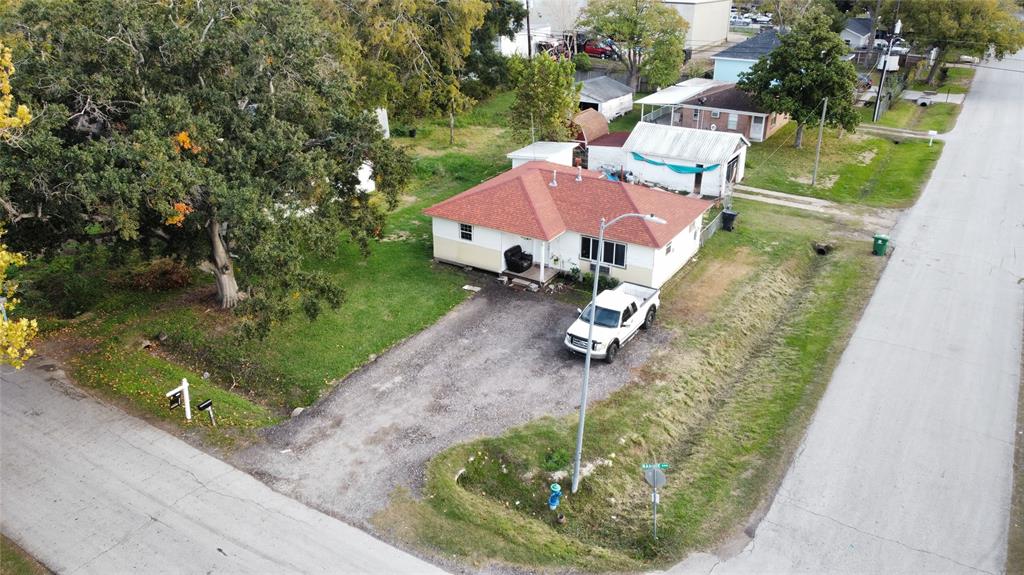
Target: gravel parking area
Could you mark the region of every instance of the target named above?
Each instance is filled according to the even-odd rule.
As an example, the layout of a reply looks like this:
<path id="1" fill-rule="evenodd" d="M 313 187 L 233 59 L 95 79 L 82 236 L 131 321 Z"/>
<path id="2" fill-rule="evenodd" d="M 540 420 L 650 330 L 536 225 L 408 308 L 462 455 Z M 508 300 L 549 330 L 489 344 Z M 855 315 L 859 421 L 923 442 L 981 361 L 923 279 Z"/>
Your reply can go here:
<path id="1" fill-rule="evenodd" d="M 565 415 L 577 410 L 583 361 L 563 348 L 562 337 L 574 315 L 575 308 L 552 297 L 490 285 L 459 306 L 434 325 L 398 345 L 343 381 L 320 403 L 292 419 L 266 432 L 266 441 L 238 453 L 234 462 L 281 492 L 332 515 L 363 526 L 375 512 L 385 507 L 393 490 L 401 485 L 417 492 L 422 484 L 425 463 L 434 455 L 452 445 L 482 436 L 496 435 L 506 429 L 544 415 Z M 599 400 L 626 383 L 656 345 L 669 339 L 669 333 L 656 327 L 626 345 L 612 366 L 595 360 L 591 380 L 591 401 Z"/>

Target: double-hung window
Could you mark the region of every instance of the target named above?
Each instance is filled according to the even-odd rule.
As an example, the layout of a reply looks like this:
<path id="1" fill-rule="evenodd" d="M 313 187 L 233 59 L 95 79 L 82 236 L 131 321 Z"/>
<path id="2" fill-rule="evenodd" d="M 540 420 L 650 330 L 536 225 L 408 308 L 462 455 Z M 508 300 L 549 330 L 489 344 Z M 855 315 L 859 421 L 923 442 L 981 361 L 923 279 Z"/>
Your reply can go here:
<path id="1" fill-rule="evenodd" d="M 604 248 L 602 260 L 604 264 L 608 264 L 619 267 L 625 267 L 625 259 L 626 245 L 622 243 L 607 241 L 604 242 Z M 580 258 L 584 260 L 596 261 L 598 254 L 598 239 L 582 235 L 581 242 Z"/>
<path id="2" fill-rule="evenodd" d="M 462 240 L 471 241 L 473 240 L 473 226 L 469 224 L 460 224 L 460 236 Z"/>
<path id="3" fill-rule="evenodd" d="M 728 116 L 727 129 L 732 130 L 737 129 L 738 119 L 738 114 L 734 113 L 730 113 Z"/>

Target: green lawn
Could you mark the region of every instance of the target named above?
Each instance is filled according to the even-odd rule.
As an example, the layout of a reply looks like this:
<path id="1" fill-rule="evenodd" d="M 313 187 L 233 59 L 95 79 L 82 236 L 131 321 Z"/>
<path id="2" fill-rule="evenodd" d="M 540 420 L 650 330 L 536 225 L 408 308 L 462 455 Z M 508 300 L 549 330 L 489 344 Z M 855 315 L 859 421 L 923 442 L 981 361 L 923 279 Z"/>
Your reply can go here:
<path id="1" fill-rule="evenodd" d="M 926 107 L 916 105 L 913 101 L 901 100 L 884 113 L 877 125 L 923 132 L 934 130 L 943 133 L 950 131 L 955 125 L 962 106 L 938 101 Z M 873 116 L 873 106 L 856 108 L 861 116 L 861 123 L 871 123 Z M 941 100 L 942 94 L 936 99 Z"/>
<path id="2" fill-rule="evenodd" d="M 0 536 L 0 574 L 7 575 L 49 575 L 51 572 L 29 555 L 12 541 L 5 536 Z"/>
<path id="3" fill-rule="evenodd" d="M 947 73 L 946 79 L 938 83 L 934 86 L 930 86 L 923 80 L 915 81 L 910 84 L 909 89 L 925 91 L 936 91 L 941 95 L 946 93 L 955 94 L 964 94 L 968 92 L 976 70 L 970 67 L 946 67 Z"/>
<path id="4" fill-rule="evenodd" d="M 570 469 L 576 417 L 543 418 L 503 434 L 454 447 L 430 461 L 422 500 L 400 493 L 391 507 L 374 519 L 375 526 L 439 552 L 460 556 L 479 568 L 496 559 L 531 569 L 644 570 L 665 566 L 695 549 L 707 548 L 745 519 L 772 490 L 781 476 L 880 271 L 882 259 L 869 256 L 869 241 L 839 240 L 837 251 L 825 259 L 812 254 L 810 243 L 829 234 L 831 223 L 783 208 L 737 201 L 741 221 L 735 233 L 719 232 L 703 250 L 698 261 L 664 287 L 659 320 L 674 336 L 625 387 L 589 407 L 583 464 L 594 464 L 596 470 L 582 480 L 579 494 L 566 494 L 559 509 L 568 521 L 558 526 L 546 505 L 548 484 Z M 668 485 L 662 490 L 658 541 L 650 537 L 649 489 L 642 479 L 640 464 L 656 460 L 670 464 Z M 558 479 L 568 490 L 569 479 Z"/>
<path id="5" fill-rule="evenodd" d="M 633 110 L 628 113 L 613 120 L 609 124 L 609 130 L 612 132 L 632 131 L 633 127 L 641 120 L 641 105 L 634 105 Z M 649 95 L 649 93 L 634 93 L 634 101 Z"/>
<path id="6" fill-rule="evenodd" d="M 810 186 L 815 158 L 816 130 L 810 125 L 805 131 L 803 149 L 792 147 L 796 125 L 791 121 L 765 142 L 753 144 L 748 150 L 743 184 L 783 192 L 818 197 L 839 202 L 885 207 L 905 207 L 913 203 L 931 172 L 942 150 L 942 142 L 936 142 L 929 148 L 927 140 L 907 138 L 897 140 L 858 133 L 844 133 L 841 137 L 836 130 L 826 128 L 822 146 L 818 187 Z"/>

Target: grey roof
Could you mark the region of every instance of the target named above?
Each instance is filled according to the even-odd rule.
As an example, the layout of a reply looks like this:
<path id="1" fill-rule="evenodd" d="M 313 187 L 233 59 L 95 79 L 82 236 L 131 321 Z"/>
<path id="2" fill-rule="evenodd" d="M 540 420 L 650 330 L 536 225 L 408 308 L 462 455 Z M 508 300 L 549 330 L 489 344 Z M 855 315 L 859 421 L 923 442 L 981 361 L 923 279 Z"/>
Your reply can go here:
<path id="1" fill-rule="evenodd" d="M 676 159 L 704 164 L 727 163 L 740 146 L 749 146 L 750 142 L 740 134 L 731 132 L 703 130 L 659 124 L 640 122 L 634 128 L 623 147 L 625 152 L 635 152 L 642 155 Z"/>
<path id="2" fill-rule="evenodd" d="M 871 18 L 849 18 L 846 23 L 845 29 L 850 31 L 859 36 L 867 36 L 871 34 L 872 22 Z"/>
<path id="3" fill-rule="evenodd" d="M 633 91 L 630 87 L 607 76 L 602 76 L 584 81 L 582 87 L 580 94 L 580 98 L 581 102 L 603 103 L 625 95 L 633 93 Z"/>
<path id="4" fill-rule="evenodd" d="M 711 58 L 729 58 L 756 61 L 776 48 L 780 43 L 780 39 L 776 30 L 766 30 L 745 41 L 730 47 L 717 54 Z"/>

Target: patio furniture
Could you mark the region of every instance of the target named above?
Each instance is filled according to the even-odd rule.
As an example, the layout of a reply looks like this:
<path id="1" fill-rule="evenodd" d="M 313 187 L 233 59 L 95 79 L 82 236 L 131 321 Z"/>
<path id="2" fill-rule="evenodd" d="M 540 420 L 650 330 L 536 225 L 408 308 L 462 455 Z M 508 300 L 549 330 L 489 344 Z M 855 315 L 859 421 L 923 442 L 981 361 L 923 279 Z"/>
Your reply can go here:
<path id="1" fill-rule="evenodd" d="M 533 256 L 523 252 L 521 246 L 517 245 L 504 251 L 504 256 L 506 264 L 509 270 L 515 273 L 522 273 L 529 269 L 533 264 Z"/>

